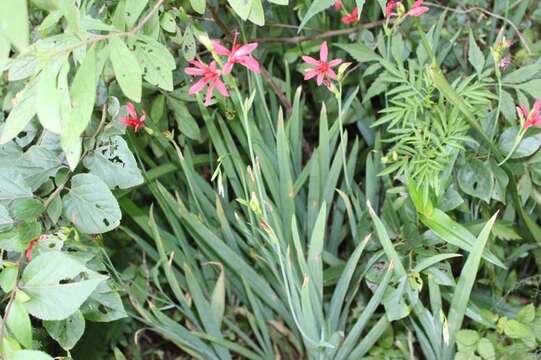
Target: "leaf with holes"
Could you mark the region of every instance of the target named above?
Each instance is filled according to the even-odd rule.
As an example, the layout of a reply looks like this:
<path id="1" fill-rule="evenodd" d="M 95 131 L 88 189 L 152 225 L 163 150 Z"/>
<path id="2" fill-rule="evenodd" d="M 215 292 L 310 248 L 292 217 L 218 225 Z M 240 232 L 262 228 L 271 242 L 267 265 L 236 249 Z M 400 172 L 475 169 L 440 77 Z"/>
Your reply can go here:
<path id="1" fill-rule="evenodd" d="M 115 198 L 105 183 L 97 176 L 90 174 L 76 174 L 71 180 L 71 187 L 69 193 L 63 197 L 64 213 L 69 220 L 83 233 L 95 234 L 107 232 L 115 228 L 120 224 L 121 212 L 118 204 Z"/>
<path id="2" fill-rule="evenodd" d="M 124 189 L 132 187 L 143 183 L 144 181 L 136 161 L 127 144 L 123 138 L 119 136 L 113 136 L 113 137 L 99 140 L 98 145 L 83 161 L 84 166 L 89 169 L 91 173 L 102 179 L 111 189 L 117 187 Z"/>
<path id="3" fill-rule="evenodd" d="M 467 194 L 483 200 L 488 203 L 490 200 L 494 187 L 494 177 L 489 165 L 477 159 L 473 159 L 460 168 L 458 175 L 458 182 L 461 189 L 463 191 Z"/>
<path id="4" fill-rule="evenodd" d="M 142 84 L 142 71 L 138 60 L 133 51 L 128 48 L 123 40 L 117 37 L 115 37 L 110 39 L 110 58 L 117 81 L 124 94 L 130 99 L 136 102 L 141 102 Z"/>
<path id="5" fill-rule="evenodd" d="M 128 316 L 125 310 L 120 296 L 117 292 L 113 291 L 107 282 L 103 282 L 95 290 L 81 308 L 81 310 L 87 320 L 95 322 L 111 322 Z"/>
<path id="6" fill-rule="evenodd" d="M 43 320 L 62 320 L 67 318 L 78 310 L 83 303 L 101 282 L 105 281 L 107 277 L 90 270 L 79 260 L 65 253 L 57 251 L 43 252 L 31 261 L 22 274 L 20 285 L 20 289 L 28 295 L 30 299 L 24 305 L 27 311 L 33 316 Z"/>
<path id="7" fill-rule="evenodd" d="M 135 53 L 143 68 L 144 79 L 149 83 L 168 91 L 173 91 L 173 81 L 172 72 L 176 67 L 175 59 L 164 45 L 146 36 L 141 36 L 137 39 L 142 40 L 136 43 Z"/>

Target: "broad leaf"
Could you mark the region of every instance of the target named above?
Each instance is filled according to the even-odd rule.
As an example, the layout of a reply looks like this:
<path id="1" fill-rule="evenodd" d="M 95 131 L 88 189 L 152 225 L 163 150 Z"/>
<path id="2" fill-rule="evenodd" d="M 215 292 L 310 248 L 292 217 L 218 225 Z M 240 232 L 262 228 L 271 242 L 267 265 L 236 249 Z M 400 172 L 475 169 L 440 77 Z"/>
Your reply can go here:
<path id="1" fill-rule="evenodd" d="M 0 171 L 0 201 L 5 200 L 13 200 L 15 199 L 32 197 L 33 196 L 31 187 L 26 183 L 22 175 L 18 172 L 12 169 L 9 169 Z"/>
<path id="2" fill-rule="evenodd" d="M 6 37 L 19 51 L 25 49 L 28 44 L 29 38 L 29 27 L 27 9 L 27 0 L 5 0 L 0 2 L 0 34 Z"/>
<path id="3" fill-rule="evenodd" d="M 35 100 L 36 102 L 36 81 L 31 81 L 16 97 L 14 101 L 16 104 L 10 112 L 5 122 L 1 128 L 0 144 L 4 144 L 16 137 L 27 125 L 36 113 Z"/>
<path id="4" fill-rule="evenodd" d="M 43 252 L 32 260 L 22 274 L 20 287 L 31 299 L 23 304 L 30 314 L 42 320 L 62 320 L 67 318 L 77 310 L 101 282 L 108 278 L 107 277 L 91 271 L 77 259 L 65 253 L 57 251 Z"/>
<path id="5" fill-rule="evenodd" d="M 115 228 L 120 224 L 121 214 L 117 201 L 107 186 L 101 179 L 94 175 L 90 174 L 77 174 L 71 180 L 71 184 L 69 193 L 63 197 L 64 208 L 64 212 L 67 218 L 83 233 L 95 234 L 107 232 Z"/>
<path id="6" fill-rule="evenodd" d="M 134 52 L 130 51 L 123 40 L 117 37 L 115 37 L 110 40 L 110 58 L 117 81 L 124 94 L 130 99 L 136 102 L 141 102 L 142 82 L 142 71 Z"/>
<path id="7" fill-rule="evenodd" d="M 48 333 L 64 350 L 68 350 L 72 349 L 83 335 L 85 328 L 85 319 L 80 311 L 77 311 L 65 320 L 51 321 L 44 321 L 43 324 Z"/>
<path id="8" fill-rule="evenodd" d="M 116 187 L 123 189 L 129 188 L 143 183 L 144 180 L 137 166 L 137 163 L 127 144 L 123 138 L 119 136 L 114 136 L 110 138 L 100 140 L 96 149 L 91 152 L 83 161 L 84 166 L 88 168 L 90 172 L 100 178 L 112 189 Z"/>

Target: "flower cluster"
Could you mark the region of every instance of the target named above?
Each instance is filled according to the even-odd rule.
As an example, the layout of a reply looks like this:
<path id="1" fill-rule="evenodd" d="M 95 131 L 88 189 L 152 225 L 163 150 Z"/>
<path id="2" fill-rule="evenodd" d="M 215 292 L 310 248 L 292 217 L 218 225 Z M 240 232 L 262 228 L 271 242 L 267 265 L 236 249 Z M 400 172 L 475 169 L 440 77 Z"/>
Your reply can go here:
<path id="1" fill-rule="evenodd" d="M 397 16 L 398 17 L 402 17 L 413 16 L 417 17 L 429 11 L 429 8 L 425 6 L 422 6 L 424 0 L 416 0 L 411 8 L 406 12 L 402 2 L 395 0 L 388 0 L 385 9 L 385 13 L 388 18 Z"/>
<path id="2" fill-rule="evenodd" d="M 201 61 L 197 60 L 188 61 L 191 66 L 184 68 L 185 73 L 192 76 L 201 78 L 191 86 L 189 90 L 189 95 L 194 95 L 200 92 L 207 86 L 207 92 L 205 98 L 205 106 L 209 105 L 215 89 L 224 97 L 228 97 L 229 93 L 226 86 L 222 80 L 222 75 L 230 75 L 234 65 L 238 64 L 243 66 L 255 73 L 260 73 L 260 69 L 259 64 L 256 59 L 252 57 L 251 53 L 257 48 L 258 43 L 252 43 L 241 45 L 237 43 L 238 32 L 235 35 L 231 49 L 227 49 L 217 40 L 212 43 L 212 49 L 218 56 L 226 56 L 227 59 L 222 69 L 219 69 L 216 61 L 213 61 L 208 65 Z"/>
<path id="3" fill-rule="evenodd" d="M 360 19 L 359 12 L 359 8 L 355 7 L 352 11 L 351 13 L 347 13 L 341 18 L 341 22 L 346 25 L 354 24 L 358 22 Z M 339 11 L 343 9 L 343 4 L 341 0 L 337 0 L 335 1 L 335 5 L 334 7 L 336 11 Z"/>

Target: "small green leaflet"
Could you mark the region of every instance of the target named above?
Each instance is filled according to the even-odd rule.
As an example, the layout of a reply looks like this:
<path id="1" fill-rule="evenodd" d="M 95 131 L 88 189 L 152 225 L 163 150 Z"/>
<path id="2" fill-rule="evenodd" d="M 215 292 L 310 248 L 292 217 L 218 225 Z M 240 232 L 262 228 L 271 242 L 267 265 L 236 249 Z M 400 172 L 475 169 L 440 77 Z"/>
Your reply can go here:
<path id="1" fill-rule="evenodd" d="M 16 104 L 9 114 L 5 122 L 1 128 L 0 144 L 4 144 L 10 141 L 18 135 L 27 125 L 36 113 L 36 109 L 35 105 L 37 90 L 36 81 L 32 79 L 26 86 L 16 97 Z"/>
<path id="2" fill-rule="evenodd" d="M 261 0 L 228 0 L 228 3 L 239 16 L 244 20 L 249 20 L 257 25 L 263 26 L 265 22 L 264 14 L 262 5 Z"/>
<path id="3" fill-rule="evenodd" d="M 89 169 L 91 173 L 99 177 L 112 189 L 116 187 L 123 189 L 129 188 L 143 183 L 144 181 L 140 171 L 137 166 L 137 163 L 127 144 L 123 138 L 119 136 L 114 136 L 107 139 L 101 139 L 96 149 L 89 154 L 83 161 L 84 166 Z"/>
<path id="4" fill-rule="evenodd" d="M 4 0 L 0 2 L 0 33 L 8 39 L 19 51 L 23 50 L 27 47 L 29 39 L 29 29 L 27 7 L 27 0 Z"/>
<path id="5" fill-rule="evenodd" d="M 303 18 L 299 27 L 298 32 L 299 34 L 303 28 L 306 24 L 312 17 L 328 8 L 332 5 L 334 4 L 335 0 L 314 0 L 311 4 Z"/>
<path id="6" fill-rule="evenodd" d="M 37 113 L 41 124 L 48 130 L 57 134 L 61 134 L 62 129 L 60 111 L 60 95 L 57 89 L 57 79 L 62 63 L 54 61 L 50 63 L 43 69 L 38 78 L 36 104 Z"/>
<path id="7" fill-rule="evenodd" d="M 200 14 L 205 14 L 206 0 L 190 0 L 191 8 L 192 6 L 193 10 Z"/>
<path id="8" fill-rule="evenodd" d="M 83 303 L 101 282 L 108 278 L 90 270 L 78 260 L 67 254 L 59 251 L 49 251 L 40 254 L 30 262 L 22 274 L 20 287 L 31 299 L 23 304 L 30 314 L 42 320 L 62 320 L 67 318 L 78 310 Z M 86 276 L 80 276 L 82 272 Z"/>
<path id="9" fill-rule="evenodd" d="M 117 37 L 115 37 L 110 39 L 110 58 L 117 81 L 124 94 L 133 101 L 140 102 L 142 89 L 142 75 L 143 73 L 134 52 L 130 51 L 123 40 Z"/>
<path id="10" fill-rule="evenodd" d="M 195 140 L 199 140 L 201 135 L 197 123 L 185 106 L 184 103 L 169 96 L 167 99 L 168 106 L 172 109 L 179 128 L 183 135 Z"/>
<path id="11" fill-rule="evenodd" d="M 336 45 L 349 53 L 353 58 L 359 62 L 363 62 L 380 61 L 381 57 L 378 55 L 370 48 L 363 43 L 359 42 L 354 44 L 336 44 Z"/>
<path id="12" fill-rule="evenodd" d="M 32 330 L 31 325 L 30 318 L 23 304 L 17 301 L 15 301 L 11 304 L 11 308 L 6 323 L 9 330 L 22 345 L 27 348 L 32 348 Z"/>
<path id="13" fill-rule="evenodd" d="M 71 184 L 69 193 L 63 197 L 65 215 L 81 232 L 91 234 L 103 233 L 114 229 L 120 224 L 121 212 L 118 204 L 115 198 L 105 183 L 97 176 L 90 174 L 77 174 L 71 180 Z"/>
<path id="14" fill-rule="evenodd" d="M 80 153 L 80 137 L 90 122 L 95 102 L 96 92 L 96 57 L 94 47 L 91 47 L 87 52 L 83 62 L 75 74 L 69 94 L 71 99 L 71 107 L 62 135 L 61 143 L 71 169 L 74 170 L 79 161 Z"/>
<path id="15" fill-rule="evenodd" d="M 468 59 L 476 71 L 479 76 L 482 72 L 484 67 L 485 61 L 484 57 L 482 52 L 478 46 L 473 36 L 472 32 L 470 32 L 469 37 L 469 42 Z"/>
<path id="16" fill-rule="evenodd" d="M 124 10 L 125 14 L 125 21 L 127 28 L 132 28 L 135 24 L 137 20 L 148 3 L 148 0 L 127 0 L 125 4 Z"/>

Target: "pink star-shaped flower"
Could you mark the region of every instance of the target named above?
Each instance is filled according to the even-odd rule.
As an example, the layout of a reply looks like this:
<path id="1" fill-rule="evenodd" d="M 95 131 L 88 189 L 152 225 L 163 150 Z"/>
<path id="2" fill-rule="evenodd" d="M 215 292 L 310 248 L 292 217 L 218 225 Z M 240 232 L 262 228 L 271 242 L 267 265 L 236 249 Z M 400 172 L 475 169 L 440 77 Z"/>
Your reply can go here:
<path id="1" fill-rule="evenodd" d="M 189 95 L 193 95 L 203 90 L 203 89 L 207 84 L 208 87 L 205 99 L 205 106 L 209 106 L 215 87 L 219 93 L 225 97 L 229 96 L 228 91 L 221 79 L 221 72 L 217 69 L 215 60 L 208 65 L 196 60 L 192 60 L 188 62 L 194 67 L 186 67 L 184 70 L 187 75 L 202 77 L 197 82 L 190 87 L 189 91 Z"/>
<path id="2" fill-rule="evenodd" d="M 525 120 L 524 124 L 524 128 L 527 129 L 530 127 L 541 127 L 541 99 L 538 99 L 534 104 L 530 112 L 525 105 L 521 104 L 521 105 L 517 107 L 517 113 Z"/>
<path id="3" fill-rule="evenodd" d="M 218 41 L 214 41 L 213 44 L 214 51 L 219 55 L 228 57 L 227 61 L 222 70 L 223 74 L 226 75 L 230 73 L 235 63 L 239 64 L 258 74 L 260 73 L 259 63 L 250 54 L 257 48 L 258 44 L 256 43 L 250 43 L 243 45 L 237 44 L 238 33 L 235 34 L 231 51 L 225 47 Z"/>
<path id="4" fill-rule="evenodd" d="M 331 69 L 343 62 L 341 59 L 335 59 L 327 62 L 328 54 L 328 49 L 326 41 L 322 43 L 320 50 L 320 58 L 321 59 L 317 60 L 309 56 L 304 56 L 302 57 L 305 62 L 313 66 L 313 67 L 307 70 L 304 77 L 304 80 L 308 80 L 317 77 L 316 81 L 318 86 L 320 86 L 323 84 L 328 87 L 330 86 L 331 80 L 336 78 L 336 73 Z"/>
<path id="5" fill-rule="evenodd" d="M 342 1 L 340 0 L 335 0 L 335 4 L 334 7 L 336 11 L 340 11 L 342 9 L 343 5 Z"/>
<path id="6" fill-rule="evenodd" d="M 126 104 L 128 115 L 126 116 L 120 117 L 120 122 L 124 124 L 129 127 L 134 127 L 134 132 L 138 132 L 140 128 L 144 127 L 144 123 L 146 118 L 146 113 L 142 110 L 142 114 L 139 118 L 135 106 L 130 101 Z"/>
<path id="7" fill-rule="evenodd" d="M 341 21 L 342 23 L 347 25 L 359 22 L 358 7 L 354 7 L 356 8 L 350 13 L 349 13 L 342 17 Z"/>

